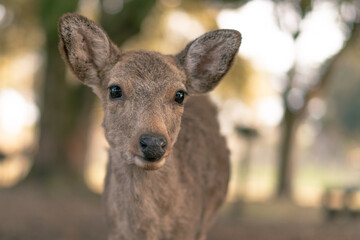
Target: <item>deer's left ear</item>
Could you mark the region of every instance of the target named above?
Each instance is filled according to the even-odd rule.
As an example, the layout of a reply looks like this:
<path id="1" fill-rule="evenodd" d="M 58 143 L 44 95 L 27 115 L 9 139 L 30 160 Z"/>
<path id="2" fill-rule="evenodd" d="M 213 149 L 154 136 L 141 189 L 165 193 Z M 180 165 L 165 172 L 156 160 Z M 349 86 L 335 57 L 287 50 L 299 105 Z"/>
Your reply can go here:
<path id="1" fill-rule="evenodd" d="M 98 77 L 98 72 L 104 69 L 106 65 L 110 64 L 111 56 L 115 55 L 116 49 L 103 29 L 94 22 L 78 14 L 69 13 L 62 16 L 59 21 L 58 28 L 60 41 L 59 44 L 59 49 L 65 61 L 78 78 L 85 84 L 92 87 L 96 86 L 100 84 L 100 80 Z"/>
<path id="2" fill-rule="evenodd" d="M 189 43 L 183 51 L 176 55 L 179 61 L 185 69 L 188 76 L 188 81 L 187 85 L 189 93 L 205 93 L 215 88 L 222 78 L 230 68 L 234 58 L 239 48 L 241 41 L 241 35 L 238 31 L 232 30 L 216 30 L 205 34 L 194 40 L 193 42 Z"/>

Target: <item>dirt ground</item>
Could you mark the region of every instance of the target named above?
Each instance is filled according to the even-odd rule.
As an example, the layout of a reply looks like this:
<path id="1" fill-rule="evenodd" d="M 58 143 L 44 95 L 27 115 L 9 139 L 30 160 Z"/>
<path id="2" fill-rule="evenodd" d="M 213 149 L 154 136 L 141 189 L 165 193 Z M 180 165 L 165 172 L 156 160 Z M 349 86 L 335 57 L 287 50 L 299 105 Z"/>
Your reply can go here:
<path id="1" fill-rule="evenodd" d="M 42 240 L 91 240 L 106 239 L 106 227 L 102 212 L 100 197 L 88 192 L 64 189 L 58 190 L 45 190 L 34 185 L 29 184 L 10 189 L 0 189 L 0 240 L 27 240 L 31 239 Z M 329 223 L 324 221 L 322 213 L 319 209 L 298 207 L 286 202 L 277 202 L 257 204 L 247 204 L 242 207 L 227 204 L 220 213 L 216 223 L 208 235 L 208 240 L 315 240 L 360 240 L 360 220 L 343 218 Z"/>

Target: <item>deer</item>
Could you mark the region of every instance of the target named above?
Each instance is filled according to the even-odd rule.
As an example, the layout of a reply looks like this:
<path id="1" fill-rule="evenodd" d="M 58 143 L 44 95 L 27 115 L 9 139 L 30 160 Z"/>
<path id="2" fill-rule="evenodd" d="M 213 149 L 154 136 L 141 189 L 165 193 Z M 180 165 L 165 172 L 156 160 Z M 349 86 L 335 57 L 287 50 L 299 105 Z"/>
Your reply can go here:
<path id="1" fill-rule="evenodd" d="M 155 51 L 139 50 L 120 50 L 110 39 L 107 34 L 99 25 L 85 17 L 74 13 L 67 13 L 61 17 L 58 24 L 59 48 L 63 59 L 71 70 L 80 81 L 91 88 L 100 100 L 104 113 L 102 125 L 106 139 L 109 144 L 109 160 L 107 165 L 103 198 L 104 212 L 108 226 L 108 239 L 145 240 L 169 239 L 174 240 L 204 240 L 209 229 L 213 223 L 219 208 L 225 200 L 229 178 L 229 152 L 225 139 L 220 133 L 216 107 L 206 94 L 215 88 L 231 67 L 241 43 L 241 35 L 238 31 L 229 29 L 217 30 L 206 33 L 192 41 L 180 52 L 174 55 L 165 55 Z"/>

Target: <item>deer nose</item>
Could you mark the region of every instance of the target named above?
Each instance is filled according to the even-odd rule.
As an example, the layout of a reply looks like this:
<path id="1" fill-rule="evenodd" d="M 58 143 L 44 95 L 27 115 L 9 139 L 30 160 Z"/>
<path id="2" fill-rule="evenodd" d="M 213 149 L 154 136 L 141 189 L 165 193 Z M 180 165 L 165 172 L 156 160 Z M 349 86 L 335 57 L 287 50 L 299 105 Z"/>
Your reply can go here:
<path id="1" fill-rule="evenodd" d="M 167 141 L 165 137 L 163 135 L 155 133 L 145 133 L 147 134 L 142 134 L 139 138 L 139 142 L 141 151 L 144 155 L 144 157 L 146 160 L 154 162 L 155 161 L 160 160 L 163 155 L 164 155 L 166 151 Z"/>

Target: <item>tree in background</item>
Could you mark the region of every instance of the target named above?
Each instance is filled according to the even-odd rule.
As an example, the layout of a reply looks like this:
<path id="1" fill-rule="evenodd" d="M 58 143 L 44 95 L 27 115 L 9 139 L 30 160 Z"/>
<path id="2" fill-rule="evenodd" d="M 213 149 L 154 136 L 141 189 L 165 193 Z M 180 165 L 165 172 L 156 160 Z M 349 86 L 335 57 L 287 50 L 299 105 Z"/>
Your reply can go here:
<path id="1" fill-rule="evenodd" d="M 358 1 L 344 0 L 333 1 L 339 10 L 339 19 L 346 29 L 346 37 L 342 47 L 337 53 L 328 59 L 315 70 L 319 73 L 314 75 L 311 79 L 302 79 L 301 71 L 296 61 L 287 73 L 286 86 L 282 96 L 284 108 L 284 116 L 281 125 L 281 134 L 279 154 L 279 168 L 277 185 L 276 189 L 278 197 L 282 197 L 291 198 L 292 188 L 293 171 L 292 167 L 293 163 L 293 159 L 292 155 L 297 128 L 304 115 L 309 101 L 315 96 L 323 92 L 324 88 L 329 84 L 329 80 L 340 59 L 354 44 L 359 36 L 360 7 Z M 305 19 L 314 9 L 314 5 L 322 1 L 302 0 L 295 1 L 274 1 L 276 5 L 276 12 L 279 25 L 282 30 L 288 32 L 296 43 L 302 33 L 301 24 Z M 285 17 L 285 12 L 283 8 L 284 4 L 291 8 L 296 15 L 297 20 L 296 28 L 289 29 Z M 299 80 L 303 82 L 309 82 L 309 84 L 299 84 Z M 353 16 L 349 17 L 347 11 L 350 11 Z"/>
<path id="2" fill-rule="evenodd" d="M 73 100 L 74 93 L 84 94 L 84 89 L 73 86 L 69 86 L 65 79 L 65 68 L 58 52 L 58 45 L 57 22 L 60 16 L 66 12 L 74 12 L 77 7 L 77 1 L 49 1 L 43 0 L 40 6 L 40 23 L 43 28 L 45 35 L 45 46 L 44 77 L 40 83 L 39 98 L 39 105 L 41 114 L 40 125 L 40 133 L 37 153 L 32 171 L 32 176 L 40 177 L 48 176 L 56 171 L 60 172 L 66 169 L 64 162 L 68 161 L 67 143 L 74 119 L 73 113 L 83 107 L 84 104 L 81 98 L 75 102 Z"/>
<path id="3" fill-rule="evenodd" d="M 304 117 L 307 109 L 308 104 L 312 98 L 321 94 L 330 81 L 333 74 L 345 54 L 349 49 L 353 49 L 356 41 L 359 36 L 360 6 L 360 2 L 355 0 L 296 0 L 292 1 L 274 0 L 270 2 L 258 0 L 258 1 L 273 7 L 273 11 L 278 27 L 290 37 L 296 48 L 302 37 L 307 34 L 304 26 L 307 22 L 318 10 L 318 6 L 324 6 L 337 12 L 336 18 L 336 24 L 341 26 L 342 35 L 344 35 L 342 44 L 332 56 L 327 55 L 328 59 L 322 59 L 317 63 L 310 66 L 302 63 L 298 60 L 301 52 L 295 50 L 295 59 L 290 69 L 285 75 L 283 87 L 281 94 L 283 105 L 284 113 L 280 128 L 281 133 L 280 138 L 278 154 L 278 166 L 276 192 L 277 197 L 291 198 L 292 192 L 293 176 L 294 148 L 297 129 Z M 231 8 L 238 8 L 249 2 L 255 2 L 255 0 L 246 1 L 236 0 L 224 0 L 225 6 Z M 302 46 L 306 49 L 312 49 L 313 42 L 308 42 Z M 334 42 L 335 40 L 330 38 L 325 40 L 324 45 L 329 42 Z M 354 119 L 348 116 L 349 124 L 354 123 Z M 343 107 L 348 113 L 350 108 Z M 267 41 L 265 36 L 262 41 Z M 259 14 L 256 18 L 262 18 Z M 237 27 L 236 22 L 232 26 Z M 244 34 L 244 41 L 246 38 L 246 34 Z M 314 49 L 315 52 L 321 49 Z M 276 56 L 273 56 L 276 62 Z M 213 0 L 212 2 L 220 2 Z"/>

